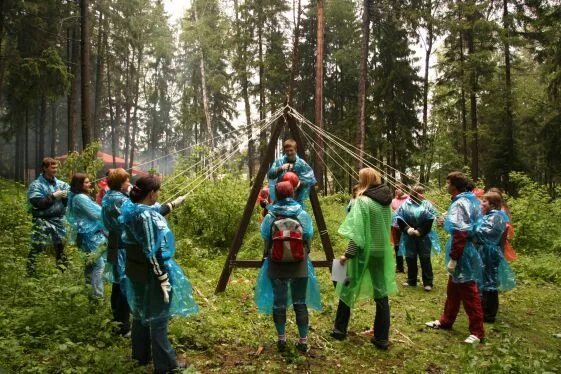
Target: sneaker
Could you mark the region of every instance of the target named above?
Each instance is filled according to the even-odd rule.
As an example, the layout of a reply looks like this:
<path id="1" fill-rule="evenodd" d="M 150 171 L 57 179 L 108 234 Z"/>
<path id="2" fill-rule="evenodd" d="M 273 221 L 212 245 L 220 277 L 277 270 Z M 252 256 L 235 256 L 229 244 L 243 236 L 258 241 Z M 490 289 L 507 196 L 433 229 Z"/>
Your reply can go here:
<path id="1" fill-rule="evenodd" d="M 416 285 L 411 284 L 407 281 L 405 282 L 404 282 L 401 284 L 405 287 L 416 287 Z"/>
<path id="2" fill-rule="evenodd" d="M 463 341 L 465 342 L 463 343 L 470 344 L 475 344 L 480 343 L 481 340 L 477 337 L 475 335 L 471 335 Z"/>
<path id="3" fill-rule="evenodd" d="M 334 329 L 330 334 L 331 337 L 337 340 L 342 341 L 346 339 L 346 333 L 344 333 L 336 329 Z"/>
<path id="4" fill-rule="evenodd" d="M 558 334 L 553 334 L 553 337 L 560 339 L 561 339 L 561 333 L 556 333 Z"/>
<path id="5" fill-rule="evenodd" d="M 285 352 L 287 347 L 287 344 L 286 340 L 278 340 L 277 343 L 277 348 L 279 352 Z"/>
<path id="6" fill-rule="evenodd" d="M 385 340 L 377 339 L 373 337 L 370 341 L 375 347 L 381 350 L 387 350 L 389 346 L 389 344 L 388 340 Z"/>
<path id="7" fill-rule="evenodd" d="M 426 322 L 425 325 L 431 328 L 435 329 L 439 329 L 441 328 L 441 324 L 439 320 L 433 320 L 435 321 Z"/>
<path id="8" fill-rule="evenodd" d="M 428 292 L 432 291 L 433 287 L 429 285 L 425 285 L 424 288 L 425 291 Z"/>
<path id="9" fill-rule="evenodd" d="M 308 345 L 309 344 L 305 343 L 296 342 L 295 346 L 298 351 L 302 353 L 306 353 L 310 350 Z"/>

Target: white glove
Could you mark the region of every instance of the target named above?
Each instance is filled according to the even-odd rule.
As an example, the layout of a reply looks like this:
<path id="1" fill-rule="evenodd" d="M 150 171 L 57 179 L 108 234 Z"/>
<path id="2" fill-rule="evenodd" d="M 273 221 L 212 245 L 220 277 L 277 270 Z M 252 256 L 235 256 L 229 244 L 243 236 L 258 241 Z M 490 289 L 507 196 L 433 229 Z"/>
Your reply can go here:
<path id="1" fill-rule="evenodd" d="M 169 302 L 169 295 L 171 291 L 172 288 L 167 274 L 165 274 L 157 279 L 161 280 L 160 281 L 160 286 L 162 290 L 164 299 L 164 303 L 168 304 Z"/>
<path id="2" fill-rule="evenodd" d="M 410 227 L 407 229 L 407 233 L 410 237 L 411 236 L 415 235 L 416 230 L 414 228 Z"/>
<path id="3" fill-rule="evenodd" d="M 182 204 L 186 199 L 186 195 L 184 195 L 177 198 L 171 202 L 173 208 L 175 208 Z"/>
<path id="4" fill-rule="evenodd" d="M 457 261 L 452 259 L 448 262 L 447 266 L 447 270 L 450 275 L 452 275 L 454 273 L 457 263 Z"/>
<path id="5" fill-rule="evenodd" d="M 66 198 L 67 195 L 67 191 L 63 190 L 57 190 L 51 195 L 56 199 Z"/>

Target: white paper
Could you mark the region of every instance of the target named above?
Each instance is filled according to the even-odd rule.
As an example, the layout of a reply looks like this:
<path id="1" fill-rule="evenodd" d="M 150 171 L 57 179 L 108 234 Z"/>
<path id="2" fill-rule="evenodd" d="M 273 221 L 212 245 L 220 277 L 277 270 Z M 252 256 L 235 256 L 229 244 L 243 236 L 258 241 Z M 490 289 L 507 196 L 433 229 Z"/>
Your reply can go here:
<path id="1" fill-rule="evenodd" d="M 340 260 L 337 258 L 333 260 L 332 268 L 332 272 L 331 279 L 336 282 L 344 282 L 346 278 L 346 267 L 347 263 L 344 264 L 346 265 L 341 265 Z"/>

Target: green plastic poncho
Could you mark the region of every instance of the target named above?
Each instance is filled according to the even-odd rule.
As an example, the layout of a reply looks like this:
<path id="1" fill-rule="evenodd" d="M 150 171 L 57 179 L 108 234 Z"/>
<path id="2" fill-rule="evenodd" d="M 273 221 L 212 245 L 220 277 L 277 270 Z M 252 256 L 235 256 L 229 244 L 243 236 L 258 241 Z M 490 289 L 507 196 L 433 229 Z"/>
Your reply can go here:
<path id="1" fill-rule="evenodd" d="M 397 293 L 394 252 L 390 240 L 390 228 L 392 220 L 392 214 L 390 206 L 384 206 L 365 196 L 360 196 L 355 201 L 349 213 L 346 217 L 338 231 L 342 235 L 356 244 L 360 248 L 355 257 L 347 261 L 347 279 L 344 283 L 338 283 L 336 293 L 343 302 L 351 308 L 356 301 L 363 299 L 378 299 Z"/>

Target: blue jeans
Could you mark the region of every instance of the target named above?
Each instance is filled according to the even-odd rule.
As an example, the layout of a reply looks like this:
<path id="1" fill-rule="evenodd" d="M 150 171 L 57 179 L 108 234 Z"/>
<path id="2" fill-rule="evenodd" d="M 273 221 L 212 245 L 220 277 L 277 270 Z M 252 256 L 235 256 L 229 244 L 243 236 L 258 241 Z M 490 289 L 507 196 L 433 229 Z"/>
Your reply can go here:
<path id="1" fill-rule="evenodd" d="M 132 358 L 137 361 L 140 365 L 147 365 L 153 358 L 154 369 L 155 373 L 165 373 L 170 372 L 178 366 L 175 353 L 168 338 L 168 318 L 164 318 L 151 321 L 147 326 L 143 325 L 140 320 L 133 319 L 131 336 L 132 344 Z"/>
<path id="2" fill-rule="evenodd" d="M 95 298 L 103 298 L 104 294 L 103 281 L 103 275 L 105 264 L 104 257 L 99 257 L 95 262 L 91 263 L 86 263 L 84 270 L 85 280 L 86 278 L 86 283 L 92 286 L 92 296 Z"/>
<path id="3" fill-rule="evenodd" d="M 285 335 L 286 315 L 286 310 L 288 302 L 288 293 L 290 288 L 292 302 L 296 317 L 296 321 L 301 338 L 306 337 L 309 323 L 307 306 L 306 305 L 306 295 L 308 278 L 272 278 L 274 303 L 273 304 L 273 319 L 278 335 Z"/>

